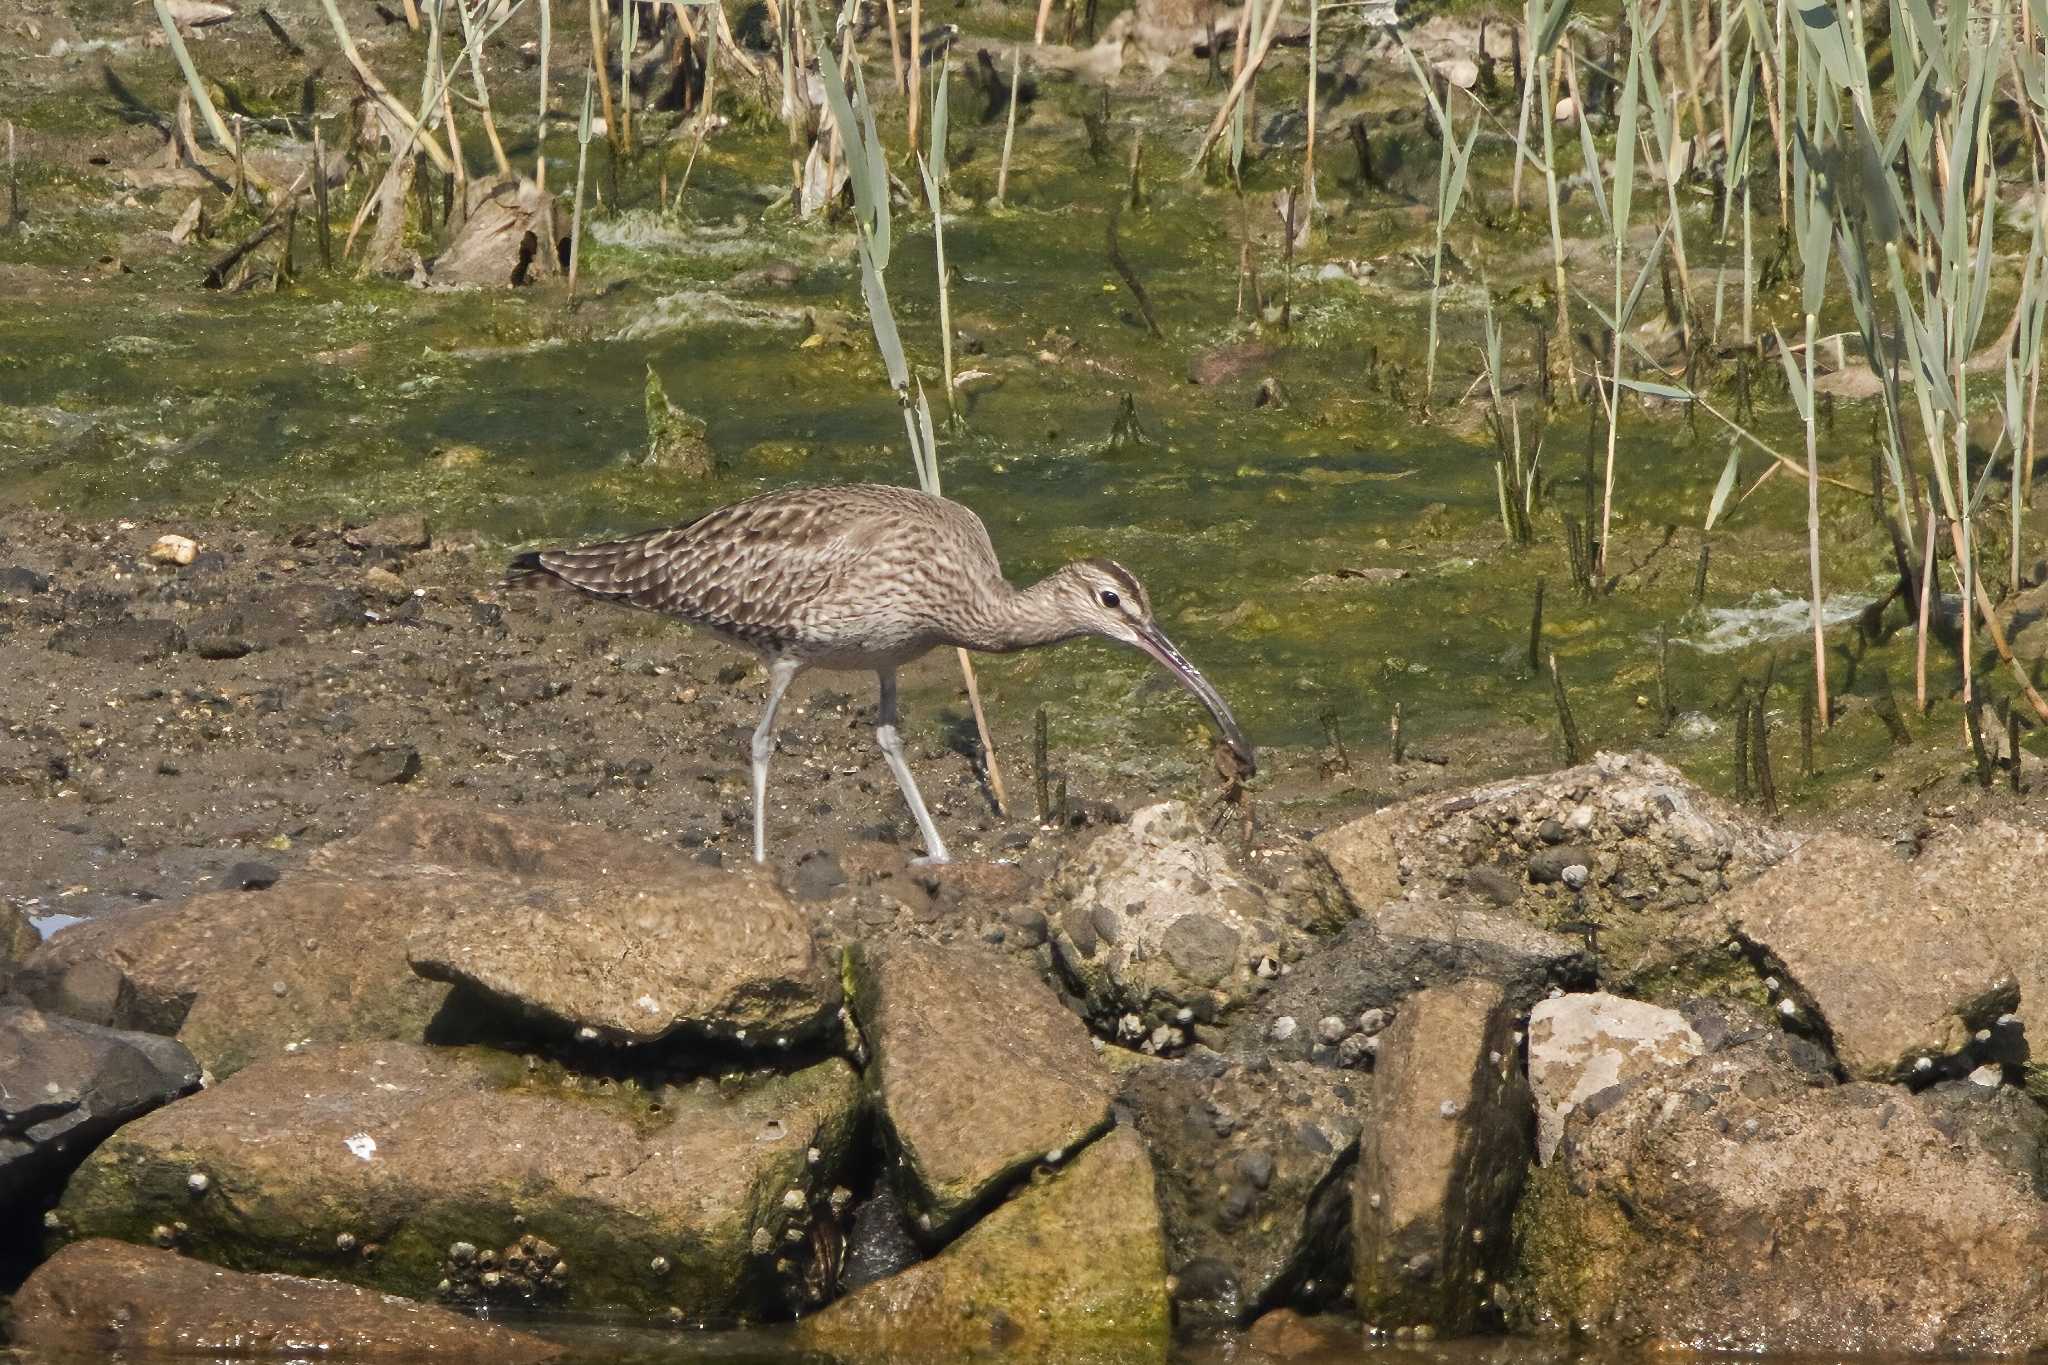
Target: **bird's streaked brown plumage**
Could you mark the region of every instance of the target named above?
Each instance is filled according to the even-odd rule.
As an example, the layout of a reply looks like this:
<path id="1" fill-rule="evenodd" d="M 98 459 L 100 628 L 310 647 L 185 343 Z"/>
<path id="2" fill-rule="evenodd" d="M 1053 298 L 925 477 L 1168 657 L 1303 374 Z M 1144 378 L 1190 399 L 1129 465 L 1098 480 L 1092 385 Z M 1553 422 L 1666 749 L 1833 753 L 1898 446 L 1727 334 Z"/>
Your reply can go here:
<path id="1" fill-rule="evenodd" d="M 759 653 L 770 666 L 770 693 L 754 747 L 756 861 L 765 858 L 763 798 L 775 710 L 789 681 L 805 667 L 877 671 L 883 691 L 879 739 L 935 860 L 944 861 L 944 848 L 903 762 L 895 729 L 896 670 L 939 645 L 1003 653 L 1092 634 L 1138 647 L 1174 673 L 1207 706 L 1232 746 L 1251 761 L 1252 751 L 1221 698 L 1156 628 L 1145 589 L 1128 570 L 1108 559 L 1081 560 L 1021 591 L 1005 579 L 984 525 L 972 511 L 948 499 L 885 484 L 807 486 L 770 493 L 711 511 L 684 525 L 580 547 L 527 553 L 514 561 L 509 582 L 518 587 L 556 582 L 589 596 L 674 616 Z"/>

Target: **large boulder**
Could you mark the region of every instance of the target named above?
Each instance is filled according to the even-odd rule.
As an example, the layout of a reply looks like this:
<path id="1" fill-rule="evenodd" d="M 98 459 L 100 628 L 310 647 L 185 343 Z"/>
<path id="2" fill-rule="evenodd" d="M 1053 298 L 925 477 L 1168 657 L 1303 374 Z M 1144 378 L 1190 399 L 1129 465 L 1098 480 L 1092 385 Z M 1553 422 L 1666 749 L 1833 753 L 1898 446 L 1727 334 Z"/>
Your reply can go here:
<path id="1" fill-rule="evenodd" d="M 645 1087 L 581 1078 L 485 1049 L 382 1042 L 338 1045 L 269 1060 L 123 1129 L 74 1176 L 58 1215 L 74 1234 L 164 1241 L 223 1266 L 332 1276 L 410 1296 L 465 1295 L 579 1309 L 618 1309 L 720 1319 L 790 1306 L 802 1277 L 814 1216 L 843 1172 L 860 1117 L 858 1078 L 834 1059 L 790 1076 Z"/>
<path id="2" fill-rule="evenodd" d="M 2038 1191 L 2043 1115 L 2014 1087 L 1946 1086 L 1918 1094 L 1874 1082 L 1836 1085 L 1819 1050 L 1783 1033 L 1766 1033 L 1647 1078 L 1609 1107 L 1586 1105 L 1569 1117 L 1556 1161 L 1534 1177 L 1519 1220 L 1520 1261 L 1512 1314 L 1518 1326 L 1591 1339 L 1749 1352 L 1981 1354 L 2036 1351 L 2048 1344 L 2048 1208 Z"/>
<path id="3" fill-rule="evenodd" d="M 1398 803 L 1324 833 L 1314 843 L 1361 911 L 1401 898 L 1492 905 L 1546 926 L 1598 924 L 1603 976 L 1617 980 L 1665 963 L 1669 933 L 1686 911 L 1755 876 L 1788 853 L 1792 841 L 1746 813 L 1711 797 L 1662 760 L 1646 754 L 1604 754 L 1581 766 Z"/>
<path id="4" fill-rule="evenodd" d="M 199 1087 L 201 1071 L 187 1049 L 167 1038 L 109 1029 L 21 1007 L 0 1007 L 0 1212 L 32 1211 L 54 1200 L 65 1178 L 99 1143 L 125 1123 Z"/>
<path id="5" fill-rule="evenodd" d="M 1491 1314 L 1495 1285 L 1511 1263 L 1513 1218 L 1533 1146 L 1530 1097 L 1519 1064 L 1516 1015 L 1497 982 L 1469 981 L 1423 990 L 1409 1000 L 1382 1040 L 1366 1124 L 1361 1139 L 1352 1200 L 1355 1297 L 1359 1315 L 1369 1327 L 1391 1332 L 1422 1328 L 1441 1333 L 1470 1333 Z"/>
<path id="6" fill-rule="evenodd" d="M 1115 1081 L 1101 1063 L 1085 1026 L 1026 965 L 990 952 L 902 940 L 858 947 L 849 954 L 848 973 L 855 1016 L 871 1060 L 866 1077 L 903 1181 L 903 1196 L 926 1237 L 943 1242 L 957 1233 L 961 1224 L 1036 1165 L 1081 1146 L 1108 1129 Z"/>
<path id="7" fill-rule="evenodd" d="M 1250 1007 L 1237 1012 L 1226 1032 L 1232 1052 L 1352 1068 L 1370 1067 L 1379 1028 L 1417 990 L 1469 979 L 1494 980 L 1510 1004 L 1523 1009 L 1552 989 L 1589 982 L 1593 966 L 1584 939 L 1551 932 L 1512 916 L 1434 900 L 1390 901 L 1359 918 L 1281 978 Z"/>
<path id="8" fill-rule="evenodd" d="M 13 1299 L 13 1341 L 33 1353 L 106 1359 L 117 1355 L 198 1354 L 240 1358 L 317 1357 L 480 1360 L 512 1365 L 555 1359 L 561 1349 L 540 1339 L 442 1309 L 328 1280 L 228 1271 L 172 1253 L 97 1238 L 66 1247 L 33 1274 Z"/>
<path id="9" fill-rule="evenodd" d="M 2011 971 L 2018 991 L 2017 1019 L 2025 1029 L 2030 1053 L 2027 1062 L 2036 1090 L 2048 1090 L 2048 972 L 2048 858 L 2048 832 L 1992 819 L 1967 831 L 1955 831 L 1929 843 L 1914 864 L 1926 892 L 1945 905 L 1960 908 Z"/>
<path id="10" fill-rule="evenodd" d="M 750 954 L 757 948 L 748 925 L 788 915 L 787 903 L 770 886 L 738 874 L 714 874 L 683 856 L 632 839 L 530 816 L 433 805 L 402 806 L 358 835 L 323 848 L 302 872 L 263 892 L 207 892 L 183 902 L 69 926 L 44 944 L 21 968 L 19 989 L 47 1009 L 113 1026 L 176 1035 L 217 1079 L 259 1060 L 333 1041 L 458 1041 L 473 1035 L 485 1013 L 474 996 L 448 1009 L 450 985 L 417 975 L 408 959 L 408 944 L 416 940 L 445 948 L 447 960 L 434 959 L 453 978 L 463 942 L 476 945 L 478 981 L 508 987 L 552 970 L 488 934 L 492 919 L 517 914 L 522 924 L 538 924 L 553 910 L 587 907 L 559 937 L 571 941 L 595 921 L 659 912 L 636 905 L 627 889 L 707 886 L 705 876 L 725 876 L 732 927 L 711 935 L 714 948 Z M 610 998 L 613 1014 L 660 1029 L 706 1005 L 722 985 L 734 986 L 733 1004 L 751 1019 L 762 1005 L 744 987 L 759 969 L 729 959 L 696 963 L 680 1000 L 668 989 Z M 601 978 L 594 968 L 533 993 L 550 1004 L 582 1003 L 633 979 L 632 963 L 646 953 L 674 953 L 688 945 L 642 944 L 639 953 L 615 951 L 628 965 Z M 832 984 L 821 973 L 794 987 L 772 968 L 768 994 L 829 993 Z M 651 1015 L 638 1003 L 641 994 L 657 1000 Z M 432 936 L 459 923 L 447 940 Z"/>
<path id="11" fill-rule="evenodd" d="M 413 970 L 430 979 L 456 984 L 564 1029 L 620 1042 L 651 1043 L 675 1034 L 786 1048 L 821 1031 L 840 1005 L 840 981 L 815 947 L 807 916 L 764 875 L 692 866 L 656 887 L 640 888 L 607 883 L 586 890 L 565 888 L 509 907 L 490 900 L 468 903 L 413 934 L 407 949 Z"/>
<path id="12" fill-rule="evenodd" d="M 1324 905 L 1272 904 L 1234 869 L 1222 844 L 1206 835 L 1187 804 L 1171 801 L 1137 810 L 1127 825 L 1106 831 L 1060 870 L 1041 898 L 1058 961 L 1099 1028 L 1154 1051 L 1172 1050 L 1186 1043 L 1192 1023 L 1213 1024 L 1257 994 L 1285 965 L 1307 953 L 1311 929 L 1336 927 Z"/>
<path id="13" fill-rule="evenodd" d="M 1701 1054 L 1705 1044 L 1692 1026 L 1678 1011 L 1601 992 L 1560 995 L 1540 1002 L 1531 1010 L 1527 1032 L 1527 1068 L 1537 1112 L 1538 1161 L 1548 1163 L 1562 1137 L 1566 1120 L 1575 1108 L 1597 1097 L 1610 1102 L 1616 1091 Z"/>
<path id="14" fill-rule="evenodd" d="M 415 976 L 405 959 L 405 941 L 413 931 L 506 884 L 438 879 L 401 885 L 294 876 L 263 892 L 208 892 L 178 903 L 88 921 L 59 931 L 23 965 L 17 986 L 41 1006 L 98 1023 L 176 1036 L 215 1078 L 223 1078 L 252 1063 L 318 1043 L 381 1038 L 423 1039 L 448 996 L 448 986 Z"/>
<path id="15" fill-rule="evenodd" d="M 866 1286 L 797 1325 L 797 1342 L 845 1362 L 945 1360 L 997 1352 L 1004 1361 L 1149 1365 L 1166 1361 L 1170 1334 L 1165 1258 L 1151 1168 L 1142 1143 L 1131 1131 L 1119 1127 L 1084 1149 L 1063 1168 L 1035 1179 L 934 1258 Z"/>
<path id="16" fill-rule="evenodd" d="M 1933 868 L 1906 862 L 1877 840 L 1825 833 L 1810 840 L 1781 865 L 1717 902 L 1710 911 L 1716 922 L 1762 955 L 1795 1012 L 1814 1011 L 1825 1025 L 1841 1064 L 1854 1077 L 1876 1080 L 1897 1077 L 1968 1046 L 1975 1030 L 1991 1025 L 2019 1000 L 2013 976 L 1972 912 L 1972 902 L 1942 878 L 1969 874 L 1939 861 Z"/>
<path id="17" fill-rule="evenodd" d="M 1180 1059 L 1134 1066 L 1125 1075 L 1121 1099 L 1150 1152 L 1164 1225 L 1177 1323 L 1193 1329 L 1238 1325 L 1277 1305 L 1314 1309 L 1346 1298 L 1350 1280 L 1350 1175 L 1371 1079 L 1298 1062 L 1244 1063 L 1198 1048 Z"/>

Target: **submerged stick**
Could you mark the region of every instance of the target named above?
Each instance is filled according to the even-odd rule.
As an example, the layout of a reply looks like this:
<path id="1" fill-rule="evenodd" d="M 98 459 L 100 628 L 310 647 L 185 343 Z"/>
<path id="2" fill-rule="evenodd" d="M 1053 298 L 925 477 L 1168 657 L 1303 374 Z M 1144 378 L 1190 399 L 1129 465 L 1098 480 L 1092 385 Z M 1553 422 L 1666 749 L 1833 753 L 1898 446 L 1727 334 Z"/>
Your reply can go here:
<path id="1" fill-rule="evenodd" d="M 1553 686 L 1553 695 L 1562 732 L 1568 766 L 1575 766 L 1585 761 L 1584 746 L 1570 707 L 1555 652 L 1549 654 L 1549 670 Z"/>
<path id="2" fill-rule="evenodd" d="M 1120 210 L 1112 209 L 1107 221 L 1107 251 L 1110 264 L 1131 291 L 1141 311 L 1144 320 L 1152 336 L 1164 340 L 1163 332 L 1157 321 L 1147 295 L 1135 272 L 1120 251 L 1117 226 Z"/>
<path id="3" fill-rule="evenodd" d="M 318 237 L 323 268 L 331 270 L 333 266 L 331 241 L 329 195 L 325 168 L 324 143 L 318 123 L 314 127 L 314 152 L 313 189 L 316 208 Z"/>
<path id="4" fill-rule="evenodd" d="M 1528 662 L 1532 676 L 1540 673 L 1542 667 L 1541 656 L 1541 645 L 1546 579 L 1539 574 L 1535 584 L 1528 642 Z"/>
<path id="5" fill-rule="evenodd" d="M 1050 774 L 1048 759 L 1048 712 L 1042 704 L 1036 711 L 1034 738 L 1034 772 L 1038 818 L 1040 825 L 1048 823 L 1052 815 Z"/>
<path id="6" fill-rule="evenodd" d="M 1765 694 L 1761 689 L 1754 700 L 1754 716 L 1751 738 L 1757 789 L 1766 816 L 1775 816 L 1778 810 L 1773 772 L 1770 764 L 1768 718 Z"/>
<path id="7" fill-rule="evenodd" d="M 1402 704 L 1397 700 L 1393 705 L 1389 725 L 1391 758 L 1393 765 L 1400 766 L 1405 760 L 1405 741 L 1402 722 Z"/>
<path id="8" fill-rule="evenodd" d="M 956 648 L 958 658 L 976 727 L 985 768 L 998 815 L 1008 816 L 1008 804 L 995 749 L 984 711 L 972 662 L 966 649 Z"/>
<path id="9" fill-rule="evenodd" d="M 7 125 L 9 197 L 9 214 L 7 226 L 10 231 L 18 230 L 23 217 L 19 189 L 15 124 L 10 120 Z"/>

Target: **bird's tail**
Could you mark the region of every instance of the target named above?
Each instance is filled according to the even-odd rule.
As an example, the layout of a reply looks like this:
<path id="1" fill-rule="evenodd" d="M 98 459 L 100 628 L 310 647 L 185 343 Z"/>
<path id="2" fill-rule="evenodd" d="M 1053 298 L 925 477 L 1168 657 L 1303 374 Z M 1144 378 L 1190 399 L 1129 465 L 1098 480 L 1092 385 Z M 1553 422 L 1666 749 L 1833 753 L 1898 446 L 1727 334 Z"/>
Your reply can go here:
<path id="1" fill-rule="evenodd" d="M 503 586 L 509 589 L 524 590 L 548 587 L 564 587 L 569 586 L 544 564 L 542 552 L 530 551 L 517 556 L 509 563 Z"/>

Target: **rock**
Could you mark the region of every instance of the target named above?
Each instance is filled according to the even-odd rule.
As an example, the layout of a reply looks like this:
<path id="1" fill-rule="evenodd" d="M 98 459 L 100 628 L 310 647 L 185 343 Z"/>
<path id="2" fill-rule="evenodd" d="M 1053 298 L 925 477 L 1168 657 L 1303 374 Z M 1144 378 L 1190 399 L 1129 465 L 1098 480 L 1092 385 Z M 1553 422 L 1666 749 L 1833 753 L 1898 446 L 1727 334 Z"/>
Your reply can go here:
<path id="1" fill-rule="evenodd" d="M 158 538 L 150 547 L 149 558 L 154 562 L 180 566 L 189 566 L 196 556 L 198 547 L 194 541 L 187 537 L 175 534 L 167 534 Z"/>
<path id="2" fill-rule="evenodd" d="M 1246 379 L 1270 365 L 1280 355 L 1276 348 L 1260 343 L 1236 343 L 1201 353 L 1191 358 L 1188 371 L 1188 382 L 1205 388 Z"/>
<path id="3" fill-rule="evenodd" d="M 266 890 L 275 885 L 281 876 L 279 869 L 270 864 L 251 860 L 237 862 L 222 873 L 217 884 L 221 890 L 247 891 Z"/>
<path id="4" fill-rule="evenodd" d="M 451 988 L 413 972 L 406 946 L 417 935 L 463 912 L 563 902 L 592 885 L 666 885 L 695 874 L 689 858 L 624 837 L 540 817 L 510 817 L 486 810 L 422 803 L 397 807 L 361 834 L 316 851 L 306 868 L 267 893 L 217 892 L 70 926 L 47 941 L 22 966 L 17 987 L 45 1008 L 101 1023 L 178 1036 L 216 1078 L 292 1047 L 328 1042 L 461 1036 L 478 1025 L 476 1002 L 442 1015 Z"/>
<path id="5" fill-rule="evenodd" d="M 1567 1117 L 1578 1105 L 1596 1096 L 1611 1104 L 1619 1087 L 1629 1087 L 1701 1053 L 1705 1048 L 1700 1036 L 1678 1012 L 1600 992 L 1565 995 L 1539 1002 L 1531 1011 L 1527 1033 L 1527 1069 L 1537 1112 L 1539 1163 L 1548 1163 L 1561 1139 Z"/>
<path id="6" fill-rule="evenodd" d="M 1171 802 L 1137 810 L 1128 825 L 1106 831 L 1061 869 L 1047 888 L 1042 900 L 1060 965 L 1080 989 L 1092 1019 L 1107 1030 L 1129 1015 L 1148 1033 L 1155 1026 L 1175 1026 L 1183 1008 L 1202 1021 L 1214 1021 L 1253 996 L 1260 962 L 1284 963 L 1303 954 L 1309 939 L 1269 910 L 1260 894 L 1232 870 L 1222 846 L 1205 835 L 1185 803 Z"/>
<path id="7" fill-rule="evenodd" d="M 1361 1066 L 1369 1054 L 1344 1051 L 1346 1038 L 1332 1046 L 1317 1033 L 1299 1029 L 1286 1038 L 1274 1038 L 1270 1026 L 1274 1019 L 1318 1020 L 1333 1017 L 1355 1024 L 1366 1012 L 1393 1010 L 1417 990 L 1469 978 L 1484 978 L 1500 984 L 1511 1006 L 1524 1009 L 1555 987 L 1589 983 L 1593 968 L 1582 941 L 1556 934 L 1507 916 L 1434 901 L 1390 901 L 1377 912 L 1355 922 L 1307 958 L 1259 1002 L 1228 1027 L 1232 1050 L 1330 1065 Z"/>
<path id="8" fill-rule="evenodd" d="M 649 444 L 643 462 L 647 466 L 699 478 L 708 476 L 717 469 L 716 455 L 708 440 L 706 423 L 671 404 L 651 363 L 647 368 L 644 402 Z"/>
<path id="9" fill-rule="evenodd" d="M 0 567 L 0 595 L 21 598 L 43 594 L 49 590 L 50 582 L 48 576 L 22 565 Z"/>
<path id="10" fill-rule="evenodd" d="M 295 645 L 314 635 L 360 626 L 364 620 L 365 600 L 360 592 L 313 582 L 293 583 L 253 591 L 237 604 L 230 619 L 234 625 L 225 638 L 245 642 L 252 648 L 281 648 Z"/>
<path id="11" fill-rule="evenodd" d="M 1087 1030 L 1030 969 L 1014 959 L 978 951 L 901 941 L 853 948 L 847 961 L 853 1011 L 872 1060 L 867 1077 L 899 1165 L 906 1204 L 929 1237 L 943 1242 L 1001 1191 L 1041 1162 L 1051 1162 L 1093 1140 L 1108 1127 L 1115 1082 L 1098 1061 Z"/>
<path id="12" fill-rule="evenodd" d="M 175 905 L 153 907 L 71 926 L 52 937 L 22 968 L 18 985 L 36 1003 L 98 1022 L 177 1036 L 214 1076 L 224 1077 L 255 1061 L 307 1043 L 366 1038 L 423 1038 L 447 994 L 447 987 L 416 978 L 404 960 L 404 937 L 421 922 L 446 916 L 469 894 L 487 894 L 484 888 L 440 881 L 409 886 L 398 896 L 390 886 L 297 876 L 272 893 L 209 892 Z"/>
<path id="13" fill-rule="evenodd" d="M 0 989 L 11 978 L 13 967 L 27 958 L 42 943 L 41 935 L 25 912 L 10 902 L 0 901 Z"/>
<path id="14" fill-rule="evenodd" d="M 2048 881 L 2043 880 L 2043 869 L 2048 867 L 2048 832 L 1989 819 L 1971 830 L 1955 832 L 1929 844 L 1913 865 L 1924 896 L 1938 904 L 1960 909 L 2011 970 L 2019 993 L 2016 1015 L 2037 1055 L 2029 1060 L 2037 1088 L 2048 1058 L 2038 1054 L 2048 1049 Z"/>
<path id="15" fill-rule="evenodd" d="M 271 1356 L 387 1357 L 485 1360 L 514 1363 L 555 1359 L 561 1349 L 537 1338 L 448 1311 L 328 1280 L 227 1271 L 169 1252 L 97 1239 L 68 1246 L 36 1270 L 13 1300 L 13 1341 L 33 1353 L 109 1355 L 216 1354 L 241 1358 Z"/>
<path id="16" fill-rule="evenodd" d="M 1461 90 L 1471 90 L 1478 84 L 1480 73 L 1478 63 L 1468 58 L 1461 57 L 1438 62 L 1435 69 L 1449 85 Z"/>
<path id="17" fill-rule="evenodd" d="M 1177 1324 L 1196 1330 L 1237 1325 L 1278 1304 L 1310 1309 L 1341 1302 L 1349 1291 L 1350 1180 L 1370 1079 L 1296 1062 L 1251 1066 L 1199 1049 L 1186 1057 L 1132 1068 L 1125 1077 L 1121 1100 L 1149 1149 L 1165 1232 Z"/>
<path id="18" fill-rule="evenodd" d="M 1476 981 L 1431 988 L 1411 997 L 1382 1038 L 1353 1190 L 1353 1239 L 1356 1306 L 1366 1325 L 1382 1330 L 1412 1327 L 1457 1334 L 1473 1332 L 1489 1314 L 1494 1285 L 1513 1260 L 1512 1222 L 1533 1142 L 1531 1106 L 1519 1065 L 1514 1014 L 1498 984 Z"/>
<path id="19" fill-rule="evenodd" d="M 1674 932 L 1687 913 L 1776 863 L 1791 850 L 1791 840 L 1745 813 L 1709 796 L 1660 759 L 1644 754 L 1601 754 L 1589 765 L 1405 801 L 1326 832 L 1313 841 L 1354 905 L 1366 911 L 1394 899 L 1502 902 L 1507 883 L 1520 888 L 1511 908 L 1517 917 L 1548 925 L 1570 920 L 1598 924 L 1602 978 L 1637 993 L 1641 985 L 1680 1000 L 1698 992 L 1695 980 L 1672 977 Z M 1587 870 L 1581 885 L 1573 886 L 1565 873 L 1582 864 Z"/>
<path id="20" fill-rule="evenodd" d="M 840 1177 L 858 1125 L 859 1080 L 841 1060 L 724 1087 L 710 1080 L 644 1088 L 562 1074 L 492 1050 L 383 1042 L 336 1045 L 269 1060 L 123 1129 L 74 1176 L 58 1215 L 73 1233 L 147 1240 L 153 1227 L 183 1225 L 178 1247 L 219 1264 L 324 1274 L 400 1294 L 429 1297 L 445 1277 L 478 1294 L 581 1310 L 602 1309 L 720 1319 L 788 1307 L 800 1271 L 793 1261 L 756 1252 L 807 1242 L 813 1211 Z M 450 1261 L 455 1241 L 486 1249 L 495 1280 Z M 195 1198 L 187 1181 L 195 1171 L 209 1177 L 209 1192 Z"/>
<path id="21" fill-rule="evenodd" d="M 1136 1363 L 1166 1361 L 1170 1334 L 1164 1251 L 1149 1162 L 1137 1136 L 1120 1127 L 1083 1149 L 1066 1167 L 1035 1179 L 934 1258 L 857 1291 L 796 1325 L 797 1344 L 847 1363 L 902 1360 L 907 1349 L 945 1359 L 998 1350 L 1005 1361 L 1051 1364 L 1079 1359 Z"/>
<path id="22" fill-rule="evenodd" d="M 1364 1346 L 1356 1324 L 1348 1320 L 1332 1316 L 1307 1317 L 1281 1307 L 1263 1315 L 1254 1322 L 1242 1342 L 1245 1359 L 1251 1362 L 1330 1361 L 1355 1358 Z"/>
<path id="23" fill-rule="evenodd" d="M 204 659 L 221 660 L 240 658 L 254 651 L 259 646 L 248 637 L 241 612 L 232 608 L 203 614 L 193 621 L 188 632 L 189 645 L 193 653 Z"/>
<path id="24" fill-rule="evenodd" d="M 1572 1114 L 1555 1161 L 1534 1178 L 1520 1218 L 1521 1261 L 1511 1304 L 1515 1326 L 1582 1337 L 1592 1343 L 1655 1342 L 1699 1350 L 1976 1354 L 2031 1352 L 2048 1342 L 2048 1226 L 2031 1172 L 2014 1169 L 2002 1145 L 2015 1121 L 2032 1129 L 2037 1150 L 2044 1116 L 2010 1090 L 1984 1093 L 1983 1122 L 1956 1108 L 1953 1098 L 1870 1083 L 1834 1084 L 1827 1070 L 1802 1061 L 1797 1039 L 1768 1033 L 1647 1078 L 1604 1112 Z"/>
<path id="25" fill-rule="evenodd" d="M 1970 913 L 1968 900 L 1954 894 L 1941 877 L 1967 874 L 1949 862 L 1923 868 L 1906 863 L 1881 842 L 1849 835 L 1824 834 L 1811 839 L 1777 868 L 1714 904 L 1712 920 L 1760 951 L 1800 1007 L 1816 1010 L 1828 1029 L 1837 1056 L 1851 1076 L 1876 1080 L 1909 1074 L 1921 1059 L 1955 1053 L 1968 1044 L 1973 1030 L 1989 1025 L 2018 1002 L 2015 981 Z"/>
<path id="26" fill-rule="evenodd" d="M 431 530 L 424 516 L 416 512 L 391 514 L 343 531 L 343 539 L 350 546 L 389 558 L 396 558 L 429 548 L 432 542 Z"/>
<path id="27" fill-rule="evenodd" d="M 123 1124 L 200 1086 L 200 1070 L 185 1048 L 166 1038 L 107 1029 L 22 1007 L 0 1007 L 0 1210 L 29 1210 L 52 1201 L 67 1174 L 103 1140 Z"/>
<path id="28" fill-rule="evenodd" d="M 630 837 L 545 816 L 509 813 L 456 803 L 414 800 L 397 805 L 357 834 L 319 849 L 308 862 L 310 870 L 338 876 L 409 880 L 416 877 L 468 878 L 480 875 L 579 884 L 615 879 L 625 884 L 660 885 L 691 864 L 686 857 Z"/>
<path id="29" fill-rule="evenodd" d="M 176 623 L 163 620 L 123 618 L 115 620 L 66 626 L 55 632 L 50 641 L 51 649 L 100 662 L 133 665 L 153 662 L 183 651 L 186 646 L 186 635 Z"/>
<path id="30" fill-rule="evenodd" d="M 895 1274 L 924 1259 L 914 1235 L 906 1209 L 894 1192 L 884 1187 L 855 1209 L 846 1241 L 840 1287 L 847 1293 Z"/>
<path id="31" fill-rule="evenodd" d="M 690 863 L 650 890 L 614 882 L 561 890 L 516 906 L 476 899 L 412 935 L 406 950 L 413 969 L 429 979 L 460 985 L 569 1030 L 586 1028 L 613 1042 L 648 1043 L 679 1034 L 780 1050 L 815 1036 L 840 1006 L 840 981 L 815 949 L 807 918 L 763 873 L 719 871 Z"/>
<path id="32" fill-rule="evenodd" d="M 349 761 L 349 774 L 356 779 L 376 785 L 404 784 L 417 776 L 421 767 L 421 756 L 416 748 L 405 744 L 379 744 L 359 752 Z"/>

